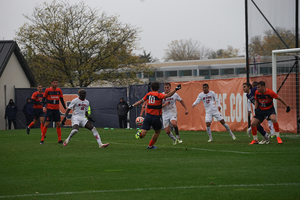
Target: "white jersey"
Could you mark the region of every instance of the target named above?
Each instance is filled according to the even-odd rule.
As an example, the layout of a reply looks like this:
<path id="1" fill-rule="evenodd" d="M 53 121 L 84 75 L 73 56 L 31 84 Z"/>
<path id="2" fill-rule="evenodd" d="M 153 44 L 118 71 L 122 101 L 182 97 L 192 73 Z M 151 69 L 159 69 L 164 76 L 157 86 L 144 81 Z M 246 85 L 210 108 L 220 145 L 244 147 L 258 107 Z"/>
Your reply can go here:
<path id="1" fill-rule="evenodd" d="M 162 114 L 165 115 L 170 113 L 174 113 L 177 114 L 176 102 L 177 101 L 175 100 L 180 101 L 182 100 L 180 96 L 176 93 L 175 92 L 172 96 L 165 99 L 163 99 L 163 104 L 167 102 L 170 102 L 170 104 L 163 107 L 162 110 Z M 165 94 L 164 91 L 163 94 Z"/>
<path id="2" fill-rule="evenodd" d="M 215 113 L 217 111 L 218 113 L 218 107 L 217 109 L 216 103 L 216 101 L 219 108 L 220 104 L 220 103 L 217 97 L 217 96 L 214 91 L 210 91 L 206 94 L 203 92 L 199 94 L 196 100 L 193 104 L 193 105 L 197 105 L 202 99 L 205 109 L 206 113 Z"/>
<path id="3" fill-rule="evenodd" d="M 78 97 L 74 99 L 73 99 L 68 107 L 68 109 L 71 109 L 72 111 L 72 117 L 74 116 L 78 116 L 85 117 L 85 114 L 88 110 L 89 105 L 89 101 L 85 99 L 85 100 L 78 99 L 80 98 Z"/>

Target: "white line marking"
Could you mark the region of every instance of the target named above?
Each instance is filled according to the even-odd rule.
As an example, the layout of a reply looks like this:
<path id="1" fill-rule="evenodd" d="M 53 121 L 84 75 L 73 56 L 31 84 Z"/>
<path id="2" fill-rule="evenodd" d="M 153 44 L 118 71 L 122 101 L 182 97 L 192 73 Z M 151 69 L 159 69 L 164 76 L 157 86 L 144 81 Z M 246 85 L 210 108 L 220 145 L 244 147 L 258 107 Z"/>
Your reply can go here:
<path id="1" fill-rule="evenodd" d="M 252 187 L 273 186 L 299 186 L 300 184 L 300 183 L 278 183 L 270 184 L 266 183 L 268 184 L 244 184 L 236 185 L 238 184 L 232 185 L 213 185 L 193 186 L 188 186 L 168 187 L 147 188 L 122 189 L 118 190 L 119 189 L 113 190 L 97 190 L 89 191 L 69 192 L 48 193 L 24 194 L 22 195 L 6 195 L 0 196 L 0 198 L 12 198 L 20 197 L 41 196 L 54 196 L 63 195 L 82 194 L 103 193 L 127 192 L 143 191 L 156 190 L 161 190 L 182 189 L 193 189 L 210 188 L 215 187 L 219 188 L 238 187 Z"/>

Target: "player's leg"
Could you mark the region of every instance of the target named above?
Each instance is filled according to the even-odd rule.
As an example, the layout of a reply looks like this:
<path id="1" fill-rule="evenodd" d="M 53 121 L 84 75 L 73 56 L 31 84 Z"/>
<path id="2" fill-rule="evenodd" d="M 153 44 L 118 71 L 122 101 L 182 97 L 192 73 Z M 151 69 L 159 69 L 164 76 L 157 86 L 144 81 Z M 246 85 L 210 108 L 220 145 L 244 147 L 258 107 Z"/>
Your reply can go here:
<path id="1" fill-rule="evenodd" d="M 205 117 L 206 127 L 207 133 L 209 137 L 208 143 L 209 141 L 210 143 L 213 139 L 210 127 L 212 120 L 212 115 L 208 113 L 207 112 Z"/>
<path id="2" fill-rule="evenodd" d="M 177 123 L 177 117 L 173 116 L 171 120 L 171 124 L 175 131 L 176 137 L 178 139 L 178 143 L 182 143 L 183 141 L 180 139 L 178 126 Z"/>
<path id="3" fill-rule="evenodd" d="M 156 129 L 154 134 L 153 134 L 151 139 L 149 143 L 147 148 L 150 149 L 156 149 L 156 145 L 155 147 L 154 145 L 156 142 L 161 131 L 161 129 L 157 130 Z"/>
<path id="4" fill-rule="evenodd" d="M 42 135 L 40 144 L 44 144 L 44 139 L 48 128 L 51 120 L 52 120 L 52 112 L 53 114 L 52 110 L 47 110 L 46 114 L 46 118 L 44 126 L 42 130 Z"/>
<path id="5" fill-rule="evenodd" d="M 56 128 L 58 139 L 58 143 L 61 143 L 62 145 L 63 141 L 61 139 L 61 124 L 60 126 L 61 119 L 59 110 L 54 110 L 53 121 L 55 122 Z"/>
<path id="6" fill-rule="evenodd" d="M 97 142 L 99 146 L 99 148 L 104 148 L 108 146 L 109 144 L 110 143 L 103 144 L 101 140 L 101 138 L 96 128 L 97 127 L 94 127 L 92 123 L 85 118 L 84 118 L 82 123 L 83 123 L 82 125 L 86 128 L 92 131 L 93 134 L 96 139 Z M 88 121 L 85 121 L 86 120 Z"/>
<path id="7" fill-rule="evenodd" d="M 236 140 L 236 138 L 234 134 L 232 132 L 229 126 L 224 120 L 225 119 L 223 119 L 219 121 L 225 128 L 230 134 L 233 140 Z"/>
<path id="8" fill-rule="evenodd" d="M 276 136 L 274 128 L 273 123 L 269 118 L 268 120 L 268 124 L 270 131 L 271 138 L 274 138 Z"/>
<path id="9" fill-rule="evenodd" d="M 8 129 L 11 130 L 11 128 L 12 120 L 10 119 L 8 119 Z"/>
<path id="10" fill-rule="evenodd" d="M 40 126 L 41 132 L 43 130 L 45 121 L 45 117 L 43 116 L 42 116 L 39 118 L 40 122 Z"/>
<path id="11" fill-rule="evenodd" d="M 271 114 L 269 117 L 269 118 L 272 122 L 274 127 L 275 132 L 278 144 L 282 144 L 282 141 L 280 137 L 279 126 L 277 119 L 276 114 Z"/>
<path id="12" fill-rule="evenodd" d="M 152 118 L 150 115 L 146 114 L 145 118 L 144 119 L 143 125 L 142 125 L 141 129 L 139 129 L 135 135 L 136 139 L 143 138 L 144 138 L 148 130 L 150 130 Z"/>
<path id="13" fill-rule="evenodd" d="M 74 135 L 79 131 L 79 125 L 77 124 L 72 124 L 72 130 L 67 138 L 63 143 L 64 146 L 66 146 Z"/>
<path id="14" fill-rule="evenodd" d="M 167 115 L 163 115 L 163 123 L 164 129 L 166 133 L 173 141 L 173 145 L 176 145 L 177 144 L 177 140 L 171 131 L 171 127 L 169 126 L 171 126 L 170 117 Z"/>
<path id="15" fill-rule="evenodd" d="M 255 116 L 254 117 L 251 122 L 251 129 L 253 137 L 253 141 L 252 139 L 251 143 L 249 143 L 250 145 L 254 144 L 258 144 L 257 131 L 257 126 L 259 126 L 261 122 L 258 118 L 254 118 L 258 116 L 257 115 Z"/>
<path id="16" fill-rule="evenodd" d="M 30 134 L 30 129 L 36 124 L 37 124 L 38 120 L 35 115 L 34 118 L 32 122 L 27 126 L 26 130 L 27 134 Z"/>

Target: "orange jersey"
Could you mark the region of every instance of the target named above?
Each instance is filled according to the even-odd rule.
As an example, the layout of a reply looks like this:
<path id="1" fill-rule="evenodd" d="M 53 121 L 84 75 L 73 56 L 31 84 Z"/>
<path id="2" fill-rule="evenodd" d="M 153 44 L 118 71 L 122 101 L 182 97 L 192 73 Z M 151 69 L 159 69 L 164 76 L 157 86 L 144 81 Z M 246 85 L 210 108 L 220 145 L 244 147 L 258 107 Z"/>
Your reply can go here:
<path id="1" fill-rule="evenodd" d="M 47 104 L 46 108 L 48 109 L 55 110 L 59 110 L 59 104 L 60 98 L 64 97 L 63 96 L 62 90 L 60 88 L 56 88 L 54 91 L 52 87 L 46 89 L 43 97 L 46 99 L 46 104 Z"/>
<path id="2" fill-rule="evenodd" d="M 40 93 L 37 91 L 33 93 L 31 98 L 33 102 L 33 108 L 36 109 L 41 109 L 43 108 L 42 101 L 44 93 L 42 93 L 44 92 Z M 41 104 L 36 104 L 36 103 L 40 103 Z"/>
<path id="3" fill-rule="evenodd" d="M 143 98 L 143 100 L 147 102 L 147 113 L 153 115 L 162 115 L 162 101 L 165 97 L 165 94 L 156 92 L 148 92 Z"/>
<path id="4" fill-rule="evenodd" d="M 259 108 L 262 110 L 267 110 L 271 108 L 272 106 L 273 108 L 273 98 L 277 99 L 278 98 L 278 94 L 276 94 L 273 90 L 266 88 L 266 89 L 265 93 L 259 93 L 257 89 L 255 93 L 255 98 L 258 102 L 259 104 Z"/>

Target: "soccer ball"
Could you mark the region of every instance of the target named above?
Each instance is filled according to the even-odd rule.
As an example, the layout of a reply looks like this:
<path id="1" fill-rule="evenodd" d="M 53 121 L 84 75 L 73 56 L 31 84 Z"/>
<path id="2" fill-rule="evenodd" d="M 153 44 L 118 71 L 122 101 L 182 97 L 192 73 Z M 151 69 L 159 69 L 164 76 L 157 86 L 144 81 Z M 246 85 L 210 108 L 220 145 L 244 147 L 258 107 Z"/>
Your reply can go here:
<path id="1" fill-rule="evenodd" d="M 144 118 L 140 116 L 136 118 L 136 123 L 138 126 L 142 126 L 143 122 L 144 122 Z"/>

